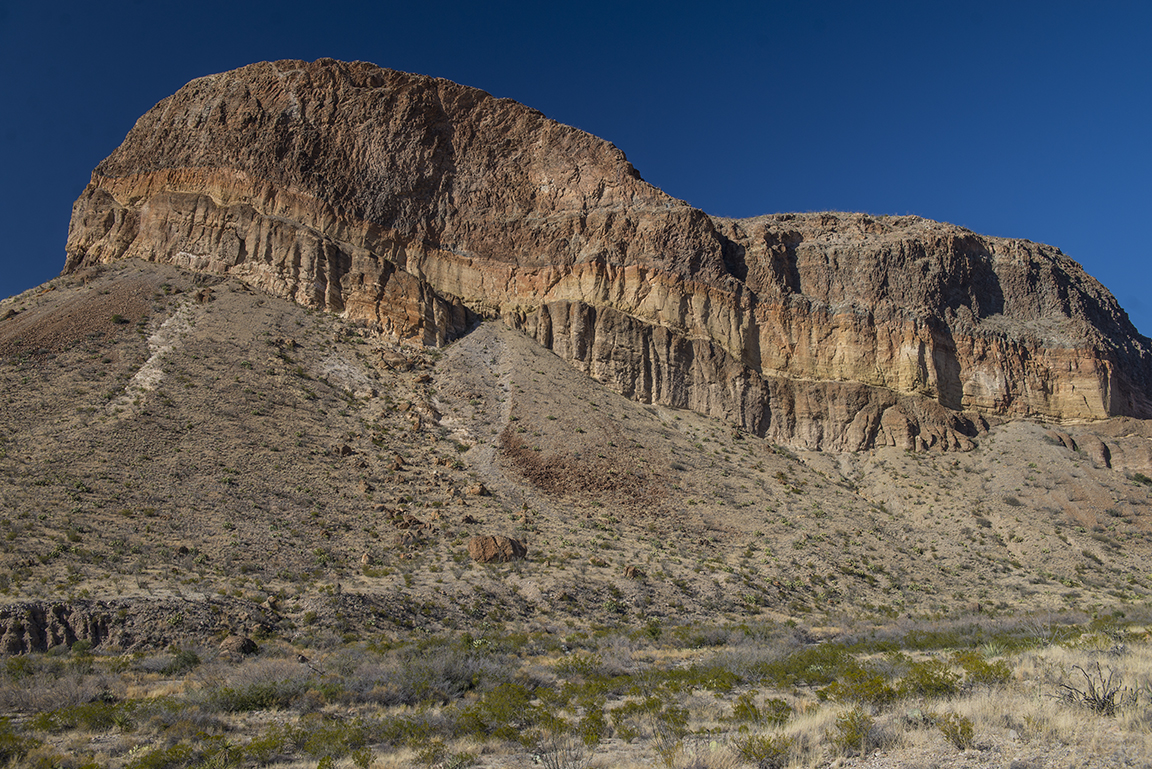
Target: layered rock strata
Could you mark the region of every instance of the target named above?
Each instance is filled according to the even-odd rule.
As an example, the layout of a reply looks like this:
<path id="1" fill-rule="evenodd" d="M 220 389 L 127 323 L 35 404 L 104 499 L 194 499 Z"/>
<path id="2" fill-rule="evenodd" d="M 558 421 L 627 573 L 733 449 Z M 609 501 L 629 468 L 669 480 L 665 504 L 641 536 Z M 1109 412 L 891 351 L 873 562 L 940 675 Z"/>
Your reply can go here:
<path id="1" fill-rule="evenodd" d="M 644 182 L 615 146 L 516 103 L 449 82 L 353 62 L 267 62 L 193 81 L 143 116 L 120 147 L 98 166 L 74 207 L 65 271 L 130 256 L 238 277 L 269 292 L 372 323 L 400 337 L 441 345 L 466 332 L 476 317 L 502 317 L 584 371 L 637 399 L 699 410 L 779 441 L 809 448 L 856 450 L 880 443 L 910 448 L 967 447 L 987 416 L 1070 420 L 1151 416 L 1152 349 L 1105 289 L 1057 249 L 1025 241 L 981 237 L 961 228 L 912 217 L 876 217 L 854 214 L 784 214 L 737 221 L 710 217 Z"/>
<path id="2" fill-rule="evenodd" d="M 85 641 L 91 646 L 118 646 L 126 651 L 131 649 L 162 648 L 188 635 L 214 635 L 227 628 L 237 626 L 268 630 L 279 618 L 274 614 L 266 613 L 263 608 L 245 601 L 224 598 L 203 600 L 173 598 L 147 601 L 127 599 L 106 601 L 89 599 L 65 602 L 23 602 L 0 606 L 0 656 L 43 652 L 61 646 L 71 647 L 78 641 Z"/>

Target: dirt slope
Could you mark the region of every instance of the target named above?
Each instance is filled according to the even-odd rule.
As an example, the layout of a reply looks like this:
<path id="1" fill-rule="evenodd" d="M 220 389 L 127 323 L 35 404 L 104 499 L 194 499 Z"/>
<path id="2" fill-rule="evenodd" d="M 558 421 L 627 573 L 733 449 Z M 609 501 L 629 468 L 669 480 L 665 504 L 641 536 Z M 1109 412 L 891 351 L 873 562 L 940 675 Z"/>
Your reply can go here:
<path id="1" fill-rule="evenodd" d="M 63 278 L 0 305 L 1 324 L 0 480 L 4 643 L 19 651 L 26 606 L 62 605 L 77 615 L 75 636 L 128 646 L 235 630 L 292 635 L 516 622 L 537 626 L 770 616 L 833 624 L 849 617 L 931 616 L 1067 608 L 1108 611 L 1147 596 L 1150 547 L 1148 429 L 1134 420 L 1053 429 L 1027 421 L 993 427 L 972 452 L 914 453 L 890 448 L 847 454 L 793 452 L 692 412 L 637 404 L 602 387 L 526 337 L 498 322 L 484 322 L 443 351 L 401 347 L 333 317 L 254 292 L 239 281 L 208 278 L 171 267 L 127 262 L 81 278 Z M 505 565 L 475 565 L 467 554 L 470 537 L 492 534 L 526 541 L 528 558 Z M 193 628 L 162 620 L 181 602 L 216 608 Z M 70 322 L 80 306 L 88 325 Z"/>

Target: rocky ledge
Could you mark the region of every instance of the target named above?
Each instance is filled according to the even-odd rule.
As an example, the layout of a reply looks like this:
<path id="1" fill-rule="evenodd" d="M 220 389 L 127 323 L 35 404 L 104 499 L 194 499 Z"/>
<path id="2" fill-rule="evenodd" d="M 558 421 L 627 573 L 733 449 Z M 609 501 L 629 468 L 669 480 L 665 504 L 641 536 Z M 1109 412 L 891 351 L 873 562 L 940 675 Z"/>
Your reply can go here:
<path id="1" fill-rule="evenodd" d="M 886 444 L 912 449 L 968 447 L 990 418 L 1035 418 L 1054 421 L 1151 416 L 1152 348 L 1105 289 L 1058 249 L 1026 241 L 983 237 L 958 227 L 917 218 L 836 213 L 782 214 L 739 220 L 713 218 L 646 183 L 616 146 L 511 101 L 450 82 L 355 62 L 265 62 L 193 81 L 142 116 L 121 146 L 99 165 L 74 207 L 64 271 L 133 256 L 244 280 L 268 292 L 369 323 L 399 337 L 439 346 L 467 332 L 476 318 L 503 318 L 588 374 L 639 400 L 695 409 L 782 443 L 812 449 L 855 450 Z"/>

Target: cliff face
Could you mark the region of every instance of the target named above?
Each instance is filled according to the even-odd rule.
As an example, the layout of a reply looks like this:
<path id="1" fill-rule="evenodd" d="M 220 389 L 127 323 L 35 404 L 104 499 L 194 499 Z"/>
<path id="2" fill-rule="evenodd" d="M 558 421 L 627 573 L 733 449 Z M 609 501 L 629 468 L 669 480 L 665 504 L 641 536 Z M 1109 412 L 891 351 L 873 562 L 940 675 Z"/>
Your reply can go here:
<path id="1" fill-rule="evenodd" d="M 1061 420 L 1152 415 L 1152 349 L 1105 289 L 1054 247 L 978 236 L 964 229 L 920 219 L 840 214 L 784 214 L 739 221 L 712 218 L 646 184 L 614 145 L 553 121 L 522 105 L 445 81 L 381 69 L 371 64 L 323 61 L 263 63 L 194 81 L 144 115 L 120 147 L 99 165 L 74 207 L 65 272 L 90 263 L 137 257 L 240 278 L 273 294 L 378 324 L 385 332 L 440 345 L 466 332 L 475 316 L 502 317 L 589 374 L 638 399 L 695 409 L 792 445 L 847 451 L 884 443 L 912 448 L 967 447 L 987 415 Z"/>

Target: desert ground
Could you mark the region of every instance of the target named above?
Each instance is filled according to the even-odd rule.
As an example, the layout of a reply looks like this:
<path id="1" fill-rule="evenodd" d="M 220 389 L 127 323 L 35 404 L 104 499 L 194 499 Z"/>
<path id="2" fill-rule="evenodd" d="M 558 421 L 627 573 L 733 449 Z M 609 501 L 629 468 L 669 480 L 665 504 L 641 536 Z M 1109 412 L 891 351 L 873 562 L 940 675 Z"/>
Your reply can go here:
<path id="1" fill-rule="evenodd" d="M 621 766 L 1100 767 L 1149 765 L 1151 674 L 1147 637 L 1152 531 L 1152 431 L 1137 419 L 1058 425 L 1026 421 L 992 423 L 970 452 L 798 452 L 701 415 L 624 399 L 495 319 L 440 350 L 402 344 L 336 317 L 263 295 L 239 282 L 131 260 L 70 275 L 0 303 L 0 623 L 5 666 L 0 685 L 0 760 L 19 766 Z M 481 536 L 515 539 L 527 553 L 511 561 L 478 562 L 468 546 Z"/>

